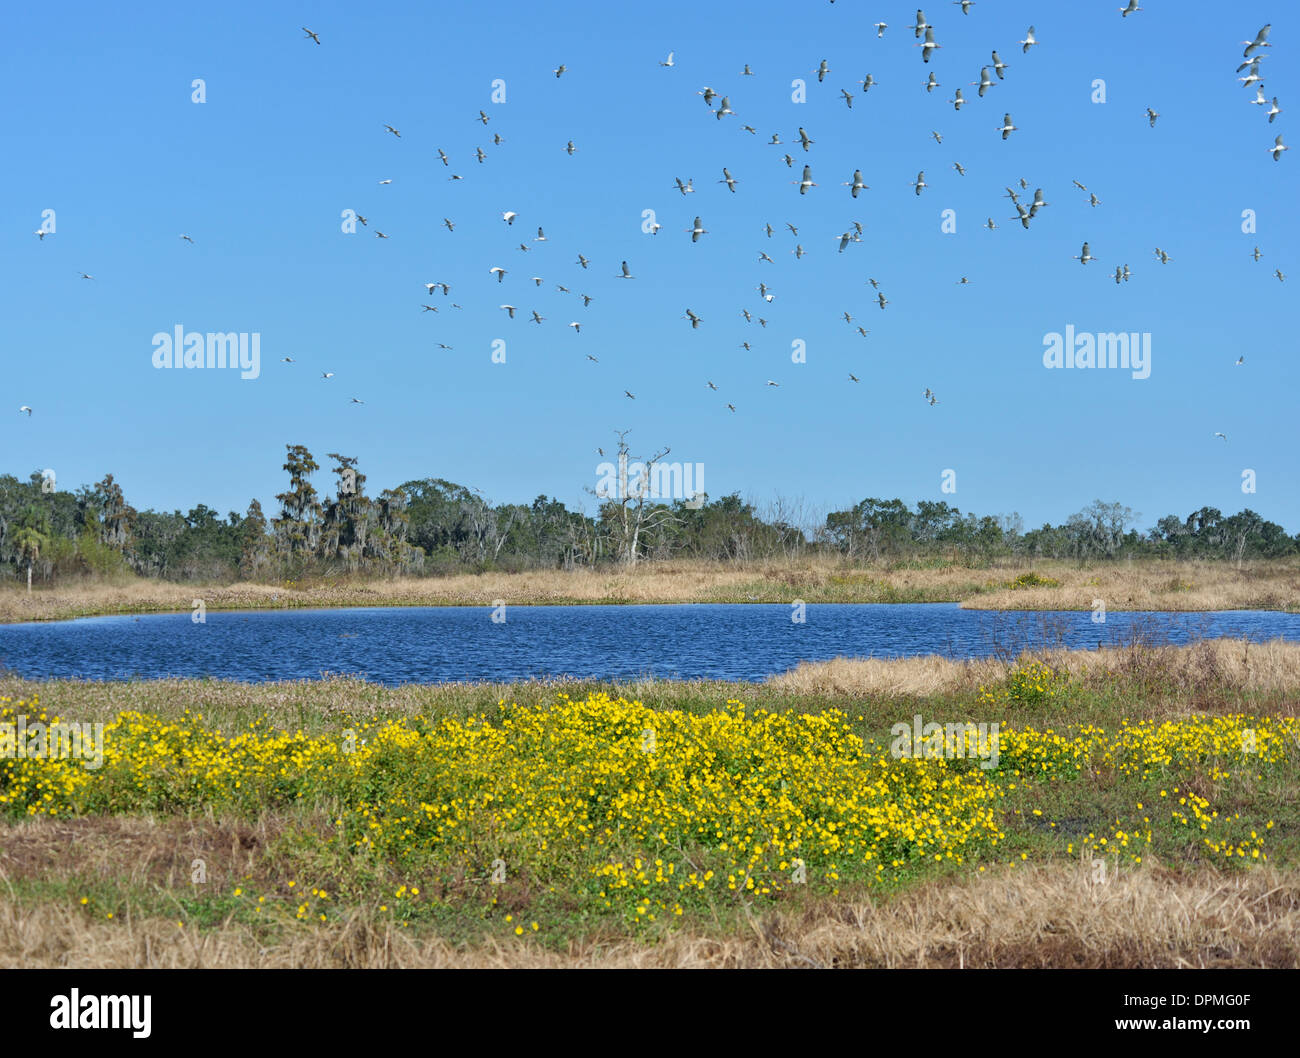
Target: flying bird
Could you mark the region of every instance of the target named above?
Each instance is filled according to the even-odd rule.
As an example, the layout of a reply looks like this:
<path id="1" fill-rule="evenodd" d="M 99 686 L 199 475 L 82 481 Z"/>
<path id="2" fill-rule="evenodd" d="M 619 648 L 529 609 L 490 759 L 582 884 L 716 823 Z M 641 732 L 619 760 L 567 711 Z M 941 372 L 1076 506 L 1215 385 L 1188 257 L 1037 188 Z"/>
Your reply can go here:
<path id="1" fill-rule="evenodd" d="M 305 27 L 301 27 L 304 31 L 305 36 L 304 39 L 310 38 L 318 45 L 322 44 L 318 34 L 310 30 Z"/>
<path id="2" fill-rule="evenodd" d="M 933 27 L 927 27 L 925 31 L 924 41 L 918 45 L 914 45 L 922 48 L 922 53 L 923 61 L 927 63 L 930 61 L 931 52 L 937 49 L 941 49 L 942 45 L 937 44 L 934 39 L 933 31 Z"/>
<path id="3" fill-rule="evenodd" d="M 1030 26 L 1024 39 L 1018 42 L 1023 45 L 1022 52 L 1027 53 L 1031 47 L 1038 43 L 1035 37 L 1035 31 L 1033 26 Z"/>
<path id="4" fill-rule="evenodd" d="M 1264 47 L 1271 47 L 1267 40 L 1271 28 L 1271 24 L 1265 24 L 1258 32 L 1253 40 L 1249 41 L 1241 41 L 1247 46 L 1243 52 L 1243 57 L 1249 58 L 1252 52 Z"/>
<path id="5" fill-rule="evenodd" d="M 1080 256 L 1075 254 L 1074 259 L 1080 260 L 1082 264 L 1086 265 L 1090 261 L 1097 260 L 1090 254 L 1090 247 L 1088 242 L 1083 242 Z"/>

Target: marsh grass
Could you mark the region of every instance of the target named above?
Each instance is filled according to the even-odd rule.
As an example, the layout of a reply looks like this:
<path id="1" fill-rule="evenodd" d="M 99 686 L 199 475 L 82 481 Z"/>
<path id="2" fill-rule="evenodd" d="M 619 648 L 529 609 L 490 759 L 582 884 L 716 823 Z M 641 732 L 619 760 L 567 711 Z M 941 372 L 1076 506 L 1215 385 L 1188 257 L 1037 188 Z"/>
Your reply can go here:
<path id="1" fill-rule="evenodd" d="M 123 582 L 55 585 L 28 594 L 15 584 L 0 588 L 0 622 L 50 620 L 99 615 L 189 611 L 196 597 L 210 610 L 386 606 L 491 606 L 497 598 L 515 605 L 678 603 L 789 603 L 797 599 L 810 603 L 890 603 L 959 602 L 970 608 L 1021 610 L 1090 610 L 1100 598 L 1110 611 L 1264 609 L 1300 612 L 1300 560 L 1282 560 L 1237 566 L 1224 562 L 1121 562 L 1088 566 L 1052 561 L 1035 562 L 1033 568 L 967 567 L 942 563 L 899 563 L 865 567 L 828 559 L 728 564 L 674 560 L 647 562 L 632 569 L 554 570 L 381 580 L 338 579 L 296 584 L 182 584 L 138 579 Z"/>
<path id="2" fill-rule="evenodd" d="M 109 921 L 58 898 L 27 902 L 0 898 L 0 966 L 116 968 L 518 968 L 609 967 L 628 968 L 1195 968 L 1300 966 L 1300 871 L 1267 869 L 1232 876 L 1208 869 L 1178 874 L 1153 865 L 1097 885 L 1090 868 L 1071 863 L 1006 869 L 961 880 L 933 881 L 890 900 L 818 899 L 762 918 L 748 917 L 725 929 L 694 923 L 652 942 L 592 931 L 561 946 L 537 938 L 487 935 L 470 942 L 437 932 L 413 931 L 366 907 L 354 907 L 338 920 L 270 933 L 228 915 L 210 926 L 176 919 L 176 908 Z"/>

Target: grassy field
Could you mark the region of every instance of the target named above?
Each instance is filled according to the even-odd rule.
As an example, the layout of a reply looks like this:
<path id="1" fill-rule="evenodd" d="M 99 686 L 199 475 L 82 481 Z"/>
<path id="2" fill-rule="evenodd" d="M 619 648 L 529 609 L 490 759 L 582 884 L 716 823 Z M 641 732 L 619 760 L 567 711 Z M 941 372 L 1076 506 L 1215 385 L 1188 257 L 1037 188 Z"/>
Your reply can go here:
<path id="1" fill-rule="evenodd" d="M 535 571 L 389 580 L 342 580 L 305 584 L 186 585 L 137 579 L 112 584 L 84 583 L 39 587 L 30 595 L 16 583 L 0 589 L 0 622 L 64 619 L 91 615 L 186 611 L 200 598 L 208 610 L 380 606 L 493 605 L 498 598 L 514 605 L 791 602 L 832 603 L 960 602 L 966 607 L 1001 610 L 1087 610 L 1101 598 L 1109 610 L 1199 611 L 1234 609 L 1300 610 L 1300 562 L 1292 560 L 1235 565 L 1223 562 L 1167 562 L 1101 563 L 1089 566 L 1059 562 L 1037 562 L 1031 566 L 973 568 L 941 563 L 866 566 L 822 560 L 744 565 L 678 561 L 645 563 L 630 570 Z"/>
<path id="2" fill-rule="evenodd" d="M 21 715 L 104 723 L 102 768 L 71 760 L 0 759 L 0 965 L 157 966 L 1300 966 L 1300 644 L 1217 641 L 959 663 L 938 659 L 812 663 L 762 683 L 519 684 L 382 687 L 346 679 L 263 685 L 181 680 L 116 684 L 0 679 L 0 722 Z M 999 724 L 996 761 L 970 732 L 957 738 L 965 757 L 896 757 L 896 726 L 920 716 L 923 722 Z"/>

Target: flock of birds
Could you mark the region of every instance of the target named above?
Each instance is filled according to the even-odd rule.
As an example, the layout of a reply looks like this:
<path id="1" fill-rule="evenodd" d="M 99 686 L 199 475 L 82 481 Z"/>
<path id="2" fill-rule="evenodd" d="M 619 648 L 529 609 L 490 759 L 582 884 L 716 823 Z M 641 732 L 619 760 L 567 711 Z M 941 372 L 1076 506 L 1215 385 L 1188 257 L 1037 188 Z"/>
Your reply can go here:
<path id="1" fill-rule="evenodd" d="M 1277 96 L 1265 95 L 1263 62 L 1268 56 L 1270 25 L 1264 25 L 1252 39 L 1239 42 L 1246 45 L 1237 72 L 1243 87 L 1256 90 L 1251 103 L 1264 108 L 1270 126 L 1282 111 Z M 957 113 L 972 100 L 966 99 L 963 88 L 974 88 L 978 100 L 1002 85 L 1012 64 L 1003 61 L 995 47 L 975 80 L 955 89 L 949 103 Z M 1043 188 L 1030 189 L 1024 178 L 1004 190 L 1017 215 L 1008 219 L 1028 230 L 1041 211 L 1050 207 Z M 742 131 L 757 136 L 757 128 L 739 122 L 729 96 L 706 86 L 697 92 L 717 122 L 733 117 Z M 924 65 L 943 47 L 922 9 L 918 9 L 911 30 Z M 767 145 L 787 148 L 781 157 L 787 169 L 797 169 L 796 152 L 808 156 L 816 142 L 802 125 L 787 146 L 777 133 L 772 133 Z M 429 299 L 421 303 L 421 312 L 438 313 L 441 308 L 462 309 L 458 302 L 433 303 L 435 293 L 450 296 L 452 286 L 443 280 L 422 283 Z M 854 221 L 834 238 L 840 254 L 863 238 L 862 223 Z M 790 181 L 801 196 L 820 186 L 814 177 L 811 161 L 803 161 L 798 179 Z M 860 169 L 855 169 L 850 179 L 840 182 L 854 201 L 869 188 Z M 543 226 L 535 225 L 536 235 L 519 242 L 517 251 L 525 254 L 548 240 Z M 992 129 L 1005 141 L 1018 129 L 1010 112 L 1004 112 L 1001 122 Z M 695 244 L 710 234 L 700 214 L 685 231 Z M 1032 24 L 1017 43 L 1023 56 L 1040 45 Z M 755 312 L 744 306 L 738 315 L 748 324 L 769 325 L 761 306 Z M 684 197 L 697 192 L 693 179 L 674 178 L 669 188 Z M 876 278 L 868 278 L 877 308 L 884 312 L 890 303 Z M 724 166 L 717 182 L 733 195 L 741 182 Z M 795 224 L 784 225 L 796 241 L 791 253 L 798 261 L 807 253 Z M 622 260 L 611 277 L 629 282 L 638 279 L 627 260 Z M 514 269 L 497 264 L 488 269 L 491 280 L 503 285 Z M 760 281 L 755 288 L 763 305 L 770 305 L 777 295 L 766 282 Z M 1087 240 L 1074 258 L 1084 266 L 1097 261 Z M 574 295 L 586 309 L 594 299 L 590 294 L 574 292 L 563 284 L 556 284 L 557 292 Z M 822 85 L 833 71 L 825 58 L 811 72 Z M 1090 207 L 1101 206 L 1101 199 L 1077 179 L 1073 186 L 1086 196 Z M 923 169 L 910 184 L 916 197 L 930 188 Z M 864 339 L 871 333 L 847 310 L 841 316 Z M 1268 149 L 1276 162 L 1288 148 L 1279 133 Z M 1128 282 L 1132 273 L 1127 263 L 1115 265 L 1114 283 Z M 697 330 L 705 320 L 688 306 L 681 318 Z M 357 212 L 356 221 L 383 241 L 390 238 L 388 232 L 369 228 L 369 219 Z M 515 210 L 500 211 L 501 222 L 510 230 L 521 217 Z M 921 85 L 927 94 L 943 86 L 933 70 Z M 1118 12 L 1124 18 L 1142 11 L 1136 0 L 1129 0 Z M 860 94 L 867 95 L 878 83 L 869 72 L 860 82 Z M 850 111 L 859 93 L 840 87 L 840 97 Z M 498 308 L 512 321 L 522 309 L 515 304 L 503 303 Z M 540 326 L 548 319 L 535 308 L 528 310 L 527 321 Z M 975 0 L 951 0 L 967 16 L 977 5 Z M 403 132 L 390 123 L 379 122 L 384 132 L 401 141 Z M 573 263 L 585 275 L 592 262 L 580 252 Z M 940 403 L 935 391 L 926 386 L 922 399 L 932 407 Z M 303 26 L 304 39 L 322 46 L 321 34 Z M 443 168 L 451 169 L 451 157 L 439 146 L 436 154 Z M 1163 266 L 1174 259 L 1158 246 L 1154 256 Z M 657 64 L 666 70 L 675 68 L 675 51 Z M 766 249 L 757 250 L 757 263 L 775 263 Z M 883 39 L 889 24 L 882 21 L 874 24 L 877 39 Z M 1145 117 L 1154 128 L 1160 113 L 1148 106 Z M 473 158 L 481 165 L 488 156 L 481 146 L 474 149 Z M 476 120 L 486 128 L 492 117 L 480 108 Z M 571 158 L 579 149 L 571 139 L 562 148 Z M 644 230 L 656 236 L 663 226 L 656 219 Z M 551 71 L 556 79 L 563 77 L 568 68 L 563 62 Z M 761 229 L 770 240 L 778 229 L 766 222 Z M 456 222 L 444 216 L 442 223 L 449 232 L 455 232 Z M 579 335 L 582 331 L 582 323 L 575 319 L 566 325 Z M 546 280 L 535 274 L 527 279 L 538 289 Z M 961 177 L 967 169 L 957 160 L 951 167 Z M 329 382 L 336 375 L 331 371 L 321 371 L 321 382 Z M 999 226 L 992 216 L 982 225 L 991 231 Z M 465 179 L 464 174 L 452 171 L 447 178 L 453 182 Z M 749 64 L 745 64 L 739 76 L 756 76 Z M 505 142 L 499 132 L 492 135 L 494 147 Z M 1257 263 L 1263 255 L 1256 245 L 1251 256 Z M 857 384 L 862 380 L 850 371 L 846 380 Z M 738 408 L 731 399 L 724 406 L 734 414 Z M 944 136 L 937 130 L 930 134 L 941 145 Z M 1281 283 L 1286 277 L 1279 268 L 1272 273 Z M 635 401 L 634 392 L 624 387 L 622 395 Z M 711 380 L 704 381 L 711 392 L 720 388 Z M 31 415 L 32 408 L 24 403 L 18 411 Z M 780 382 L 767 378 L 766 387 L 779 387 Z M 586 360 L 599 364 L 599 357 L 586 353 Z M 96 277 L 81 271 L 80 278 L 91 281 Z M 956 282 L 966 286 L 971 280 L 964 275 Z M 366 403 L 354 395 L 349 402 L 358 405 Z M 285 355 L 280 362 L 293 364 L 295 359 Z M 739 347 L 753 351 L 747 339 Z M 438 347 L 447 351 L 454 347 L 440 342 Z M 393 183 L 388 178 L 377 181 L 381 186 Z M 188 233 L 179 238 L 194 245 Z M 1214 435 L 1226 441 L 1226 434 L 1216 431 Z M 49 232 L 36 231 L 42 241 Z"/>

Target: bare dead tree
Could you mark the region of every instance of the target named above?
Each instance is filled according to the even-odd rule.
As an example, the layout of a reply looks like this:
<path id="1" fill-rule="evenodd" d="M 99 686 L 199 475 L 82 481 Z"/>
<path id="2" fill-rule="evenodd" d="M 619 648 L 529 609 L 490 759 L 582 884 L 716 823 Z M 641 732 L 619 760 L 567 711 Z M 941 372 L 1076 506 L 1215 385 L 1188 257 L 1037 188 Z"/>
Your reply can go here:
<path id="1" fill-rule="evenodd" d="M 625 437 L 630 430 L 615 431 L 618 442 L 614 481 L 602 480 L 595 489 L 588 487 L 586 491 L 603 501 L 602 514 L 611 531 L 613 548 L 619 563 L 630 566 L 635 565 L 640 555 L 640 543 L 642 535 L 670 522 L 681 522 L 668 506 L 649 503 L 655 465 L 670 453 L 668 446 L 647 458 L 633 457 Z"/>

